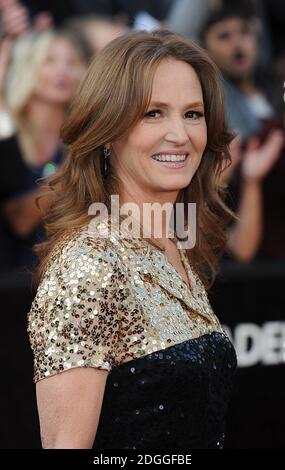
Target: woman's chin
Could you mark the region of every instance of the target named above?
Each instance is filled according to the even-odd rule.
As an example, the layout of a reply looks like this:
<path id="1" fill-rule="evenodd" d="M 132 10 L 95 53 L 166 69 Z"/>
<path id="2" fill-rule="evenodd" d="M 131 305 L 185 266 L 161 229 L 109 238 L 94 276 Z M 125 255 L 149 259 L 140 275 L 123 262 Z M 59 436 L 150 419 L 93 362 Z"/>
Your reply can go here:
<path id="1" fill-rule="evenodd" d="M 161 181 L 161 184 L 156 183 L 159 183 L 158 180 L 155 184 L 160 187 L 160 190 L 163 190 L 167 192 L 179 191 L 186 188 L 190 183 L 192 179 L 192 178 L 191 178 L 183 176 L 179 177 L 173 177 L 172 176 L 171 181 L 165 182 L 167 181 Z"/>

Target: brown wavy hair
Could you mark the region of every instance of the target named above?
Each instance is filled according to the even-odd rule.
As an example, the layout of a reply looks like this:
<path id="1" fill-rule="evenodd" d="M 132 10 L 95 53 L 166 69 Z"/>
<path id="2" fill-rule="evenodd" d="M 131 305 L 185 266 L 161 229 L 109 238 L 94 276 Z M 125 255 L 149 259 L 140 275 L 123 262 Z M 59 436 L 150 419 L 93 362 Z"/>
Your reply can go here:
<path id="1" fill-rule="evenodd" d="M 61 136 L 66 148 L 66 157 L 60 168 L 47 180 L 47 194 L 51 203 L 44 216 L 44 224 L 48 240 L 34 247 L 41 261 L 35 275 L 36 282 L 40 281 L 45 270 L 51 253 L 56 244 L 70 231 L 81 228 L 89 222 L 88 208 L 92 202 L 103 202 L 110 210 L 110 195 L 119 193 L 119 182 L 111 168 L 107 179 L 103 178 L 103 146 L 114 141 L 126 133 L 142 119 L 150 103 L 154 75 L 159 64 L 166 58 L 173 58 L 190 64 L 197 73 L 202 87 L 207 127 L 207 144 L 200 165 L 189 186 L 178 193 L 178 202 L 197 202 L 197 239 L 195 247 L 187 251 L 188 258 L 207 287 L 211 284 L 218 269 L 218 259 L 225 247 L 226 238 L 225 229 L 233 215 L 224 202 L 224 191 L 219 182 L 222 170 L 230 163 L 229 144 L 233 137 L 226 128 L 224 111 L 223 96 L 219 71 L 214 63 L 203 49 L 187 38 L 166 30 L 151 32 L 142 31 L 128 33 L 110 42 L 93 60 L 71 104 L 61 130 Z M 152 244 L 158 245 L 156 240 L 152 240 Z"/>

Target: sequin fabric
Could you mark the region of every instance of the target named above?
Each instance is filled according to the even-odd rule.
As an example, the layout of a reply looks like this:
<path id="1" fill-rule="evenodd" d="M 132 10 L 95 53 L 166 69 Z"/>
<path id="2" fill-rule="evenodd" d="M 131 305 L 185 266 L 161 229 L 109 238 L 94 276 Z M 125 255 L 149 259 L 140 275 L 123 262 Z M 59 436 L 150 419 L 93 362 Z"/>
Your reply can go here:
<path id="1" fill-rule="evenodd" d="M 66 235 L 54 250 L 28 315 L 28 331 L 34 356 L 34 382 L 69 369 L 80 367 L 93 367 L 109 371 L 99 427 L 94 445 L 112 448 L 114 436 L 118 431 L 121 437 L 117 445 L 123 448 L 166 445 L 179 446 L 185 443 L 185 425 L 189 426 L 188 446 L 192 443 L 199 447 L 222 447 L 223 424 L 230 390 L 230 378 L 236 366 L 234 350 L 209 303 L 204 286 L 188 261 L 185 250 L 181 249 L 181 260 L 188 275 L 190 291 L 182 277 L 163 253 L 145 240 L 135 239 L 124 231 L 110 230 L 112 220 L 108 218 L 93 225 Z M 198 419 L 203 420 L 203 429 L 194 431 Z M 132 434 L 136 422 L 137 432 Z M 179 422 L 182 427 L 178 433 Z M 168 432 L 165 426 L 168 421 Z"/>
<path id="2" fill-rule="evenodd" d="M 218 332 L 214 332 L 169 347 L 124 364 L 113 369 L 107 380 L 101 414 L 93 449 L 110 449 L 115 447 L 121 449 L 198 449 L 202 448 L 221 449 L 224 443 L 227 406 L 231 396 L 233 377 L 236 366 L 236 358 L 234 348 L 226 336 Z"/>

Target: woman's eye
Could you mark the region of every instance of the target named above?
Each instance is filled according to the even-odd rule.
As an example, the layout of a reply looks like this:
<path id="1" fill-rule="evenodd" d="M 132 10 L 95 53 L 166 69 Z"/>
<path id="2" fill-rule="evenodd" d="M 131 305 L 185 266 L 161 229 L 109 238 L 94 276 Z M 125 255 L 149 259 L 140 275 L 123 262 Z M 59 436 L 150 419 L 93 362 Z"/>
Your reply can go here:
<path id="1" fill-rule="evenodd" d="M 198 119 L 204 115 L 200 112 L 196 111 L 190 111 L 185 114 L 188 115 L 188 117 L 196 119 Z"/>
<path id="2" fill-rule="evenodd" d="M 144 115 L 147 117 L 154 117 L 154 118 L 157 116 L 153 116 L 158 113 L 159 114 L 160 114 L 160 110 L 152 110 L 148 112 Z"/>
<path id="3" fill-rule="evenodd" d="M 46 65 L 47 64 L 51 64 L 55 62 L 55 60 L 53 56 L 47 56 L 45 60 Z"/>
<path id="4" fill-rule="evenodd" d="M 198 119 L 204 115 L 200 112 L 196 111 L 190 111 L 186 113 L 187 118 L 194 119 L 194 120 Z M 161 110 L 157 109 L 158 110 L 154 110 L 148 111 L 145 115 L 145 117 L 148 117 L 156 119 L 161 115 Z"/>

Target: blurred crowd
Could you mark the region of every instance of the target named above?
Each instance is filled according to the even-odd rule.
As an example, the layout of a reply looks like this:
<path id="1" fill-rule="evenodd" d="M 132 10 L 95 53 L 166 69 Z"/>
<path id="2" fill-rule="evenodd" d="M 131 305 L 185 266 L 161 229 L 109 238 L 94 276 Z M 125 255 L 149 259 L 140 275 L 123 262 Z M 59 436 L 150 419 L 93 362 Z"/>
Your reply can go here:
<path id="1" fill-rule="evenodd" d="M 32 269 L 36 261 L 32 246 L 44 238 L 42 217 L 50 202 L 43 194 L 42 183 L 45 177 L 54 172 L 65 156 L 60 139 L 60 128 L 68 105 L 92 57 L 110 41 L 131 29 L 170 29 L 193 39 L 204 47 L 220 69 L 224 92 L 226 112 L 229 127 L 237 135 L 231 144 L 232 163 L 222 174 L 221 185 L 228 188 L 227 202 L 239 217 L 229 226 L 228 256 L 240 262 L 247 263 L 259 258 L 285 260 L 285 183 L 285 150 L 284 139 L 285 117 L 285 3 L 281 0 L 162 0 L 73 0 L 61 2 L 50 0 L 0 0 L 0 271 Z"/>

